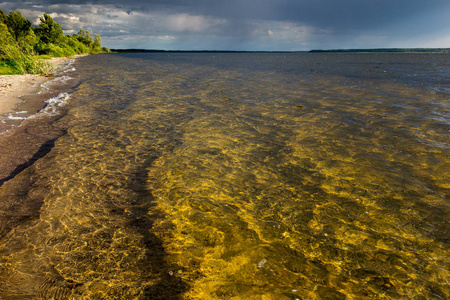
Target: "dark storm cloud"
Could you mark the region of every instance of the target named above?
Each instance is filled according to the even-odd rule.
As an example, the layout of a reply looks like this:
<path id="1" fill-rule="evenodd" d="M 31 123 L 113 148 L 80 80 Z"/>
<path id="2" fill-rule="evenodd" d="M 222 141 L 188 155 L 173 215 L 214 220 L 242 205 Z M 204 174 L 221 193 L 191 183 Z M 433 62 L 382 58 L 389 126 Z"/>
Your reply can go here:
<path id="1" fill-rule="evenodd" d="M 450 13 L 450 1 L 446 0 L 315 0 L 185 0 L 130 0 L 126 1 L 120 0 L 33 0 L 22 2 L 46 6 L 54 4 L 71 5 L 113 5 L 126 11 L 146 11 L 157 10 L 200 14 L 220 17 L 230 19 L 246 19 L 302 22 L 316 26 L 342 28 L 360 26 L 376 27 L 388 22 L 404 18 L 409 18 L 435 11 L 446 10 Z M 18 4 L 22 1 L 14 1 Z"/>
<path id="2" fill-rule="evenodd" d="M 168 47 L 176 47 L 182 43 L 188 47 L 203 44 L 207 46 L 213 43 L 230 48 L 233 43 L 241 43 L 243 47 L 259 48 L 264 47 L 289 50 L 301 48 L 366 47 L 388 47 L 401 42 L 407 47 L 431 37 L 450 36 L 449 27 L 450 1 L 446 0 L 227 0 L 84 0 L 49 0 L 5 1 L 0 0 L 0 8 L 5 10 L 20 9 L 36 20 L 37 13 L 53 13 L 66 31 L 71 31 L 82 25 L 108 37 L 117 37 L 111 43 L 125 42 L 119 37 L 127 35 L 128 44 L 133 36 L 141 40 L 145 37 Z"/>

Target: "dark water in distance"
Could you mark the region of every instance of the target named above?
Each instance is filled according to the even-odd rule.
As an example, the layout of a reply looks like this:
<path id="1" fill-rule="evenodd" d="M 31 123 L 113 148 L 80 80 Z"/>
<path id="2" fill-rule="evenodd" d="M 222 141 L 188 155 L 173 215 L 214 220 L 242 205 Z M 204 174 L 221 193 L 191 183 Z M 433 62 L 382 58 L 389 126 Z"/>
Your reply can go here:
<path id="1" fill-rule="evenodd" d="M 29 219 L 0 237 L 0 299 L 290 299 L 450 299 L 449 277 L 450 100 L 450 55 L 435 54 L 223 54 L 161 53 L 157 54 L 112 54 L 83 57 L 74 64 L 81 82 L 70 96 L 65 115 L 51 125 L 67 128 L 67 134 L 59 138 L 49 153 L 0 188 L 0 196 L 42 200 L 38 217 Z"/>

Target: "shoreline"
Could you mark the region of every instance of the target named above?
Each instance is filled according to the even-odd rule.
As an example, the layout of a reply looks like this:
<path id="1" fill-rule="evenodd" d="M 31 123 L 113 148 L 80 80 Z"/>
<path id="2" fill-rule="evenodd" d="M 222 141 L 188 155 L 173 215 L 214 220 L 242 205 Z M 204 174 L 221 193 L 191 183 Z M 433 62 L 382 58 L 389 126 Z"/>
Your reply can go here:
<path id="1" fill-rule="evenodd" d="M 16 107 L 22 101 L 22 96 L 24 96 L 32 94 L 39 90 L 41 84 L 48 80 L 49 77 L 42 75 L 23 74 L 25 75 L 0 75 L 0 114 L 13 113 Z M 53 74 L 72 58 L 50 58 L 49 62 L 53 67 L 54 69 Z M 73 57 L 77 58 L 78 56 Z"/>
<path id="2" fill-rule="evenodd" d="M 75 69 L 72 65 L 78 58 L 85 55 L 78 55 L 71 58 L 54 58 L 49 61 L 53 66 L 53 76 L 48 77 L 41 75 L 0 75 L 0 102 L 2 109 L 0 116 L 0 167 L 0 192 L 2 200 L 0 204 L 0 238 L 21 224 L 39 217 L 39 211 L 47 191 L 41 190 L 41 196 L 33 199 L 25 195 L 38 179 L 34 176 L 36 169 L 32 166 L 49 153 L 55 145 L 57 139 L 66 133 L 68 120 L 64 118 L 67 110 L 56 102 L 56 107 L 54 103 L 49 104 L 49 100 L 65 101 L 79 80 Z M 52 108 L 57 108 L 56 113 L 52 112 Z"/>
<path id="3" fill-rule="evenodd" d="M 45 107 L 54 107 L 46 102 L 51 99 L 64 100 L 68 93 L 75 84 L 76 76 L 72 77 L 75 70 L 71 65 L 75 60 L 84 55 L 78 55 L 71 58 L 54 58 L 48 61 L 54 66 L 53 76 L 33 75 L 28 74 L 22 75 L 0 75 L 0 151 L 3 155 L 0 159 L 0 189 L 8 181 L 32 164 L 46 153 L 43 149 L 52 148 L 52 143 L 65 132 L 64 125 L 53 122 L 64 114 L 64 108 L 59 108 L 58 114 L 47 114 Z M 35 118 L 41 110 L 44 118 L 39 117 Z M 0 219 L 3 210 L 0 204 Z"/>

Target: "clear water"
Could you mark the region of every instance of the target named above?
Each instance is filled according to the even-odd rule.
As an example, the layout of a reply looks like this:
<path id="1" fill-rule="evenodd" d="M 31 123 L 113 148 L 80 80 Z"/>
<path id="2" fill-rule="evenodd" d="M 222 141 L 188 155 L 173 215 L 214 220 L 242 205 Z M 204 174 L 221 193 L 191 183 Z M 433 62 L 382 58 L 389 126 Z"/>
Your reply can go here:
<path id="1" fill-rule="evenodd" d="M 450 56 L 435 54 L 224 54 L 162 53 L 158 54 L 113 54 L 84 57 L 75 63 L 80 83 L 75 89 L 60 117 L 49 122 L 43 117 L 35 118 L 24 125 L 30 128 L 63 128 L 64 135 L 59 138 L 50 152 L 0 187 L 0 197 L 9 203 L 32 203 L 31 212 L 14 226 L 7 226 L 7 217 L 0 235 L 0 299 L 356 299 L 450 299 L 449 273 L 450 105 Z M 12 209 L 1 213 L 17 217 Z"/>

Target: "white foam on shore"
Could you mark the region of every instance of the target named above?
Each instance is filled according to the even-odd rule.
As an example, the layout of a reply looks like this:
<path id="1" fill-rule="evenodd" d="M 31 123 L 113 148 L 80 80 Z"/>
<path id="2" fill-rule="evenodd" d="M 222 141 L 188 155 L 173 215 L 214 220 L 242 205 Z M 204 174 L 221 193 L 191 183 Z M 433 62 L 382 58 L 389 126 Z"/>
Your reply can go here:
<path id="1" fill-rule="evenodd" d="M 56 77 L 52 79 L 41 84 L 41 91 L 38 92 L 38 94 L 41 94 L 46 92 L 51 89 L 48 86 L 52 84 L 62 84 L 67 82 L 69 80 L 74 78 L 65 75 L 63 76 Z"/>
<path id="2" fill-rule="evenodd" d="M 19 112 L 9 113 L 8 115 L 8 119 L 15 120 L 23 120 L 28 118 L 26 117 L 22 117 L 17 115 L 28 113 L 26 112 L 28 111 L 21 111 Z"/>
<path id="3" fill-rule="evenodd" d="M 65 93 L 61 93 L 55 97 L 49 99 L 44 102 L 45 106 L 35 114 L 25 117 L 19 115 L 27 113 L 27 111 L 23 111 L 11 113 L 9 113 L 7 118 L 11 120 L 25 120 L 43 116 L 54 116 L 58 114 L 58 108 L 59 108 L 67 104 L 68 100 L 70 97 L 69 93 L 63 92 Z"/>
<path id="4" fill-rule="evenodd" d="M 68 59 L 68 61 L 62 65 L 61 72 L 64 73 L 75 71 L 77 70 L 71 65 L 75 62 L 75 59 L 73 58 L 70 59 Z"/>
<path id="5" fill-rule="evenodd" d="M 63 92 L 65 93 L 61 93 L 57 96 L 45 101 L 46 104 L 43 109 L 40 110 L 37 114 L 32 116 L 39 116 L 44 115 L 53 116 L 58 114 L 57 109 L 67 104 L 67 102 L 70 97 L 69 93 Z"/>
<path id="6" fill-rule="evenodd" d="M 72 68 L 64 70 L 63 73 L 71 72 L 76 71 L 76 70 L 73 66 Z"/>

